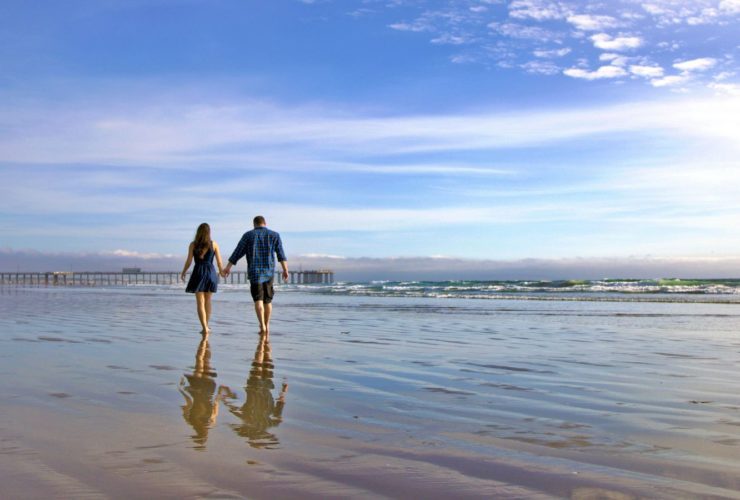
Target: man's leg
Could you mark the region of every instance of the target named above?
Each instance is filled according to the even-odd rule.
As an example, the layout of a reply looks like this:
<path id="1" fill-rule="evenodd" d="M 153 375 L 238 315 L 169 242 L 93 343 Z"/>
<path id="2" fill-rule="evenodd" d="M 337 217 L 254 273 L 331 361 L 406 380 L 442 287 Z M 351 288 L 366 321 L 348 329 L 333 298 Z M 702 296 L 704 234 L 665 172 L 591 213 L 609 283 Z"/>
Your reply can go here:
<path id="1" fill-rule="evenodd" d="M 265 319 L 265 308 L 263 300 L 258 300 L 254 302 L 255 310 L 256 315 L 259 323 L 260 330 L 260 334 L 264 334 L 266 332 Z"/>
<path id="2" fill-rule="evenodd" d="M 264 310 L 263 314 L 264 322 L 264 328 L 263 332 L 266 334 L 269 334 L 269 324 L 271 315 L 272 307 L 272 302 L 264 304 Z"/>
<path id="3" fill-rule="evenodd" d="M 269 334 L 269 325 L 272 309 L 272 302 L 274 294 L 273 280 L 271 280 L 263 284 L 263 288 L 264 314 L 263 313 L 264 321 L 264 329 L 262 333 Z"/>

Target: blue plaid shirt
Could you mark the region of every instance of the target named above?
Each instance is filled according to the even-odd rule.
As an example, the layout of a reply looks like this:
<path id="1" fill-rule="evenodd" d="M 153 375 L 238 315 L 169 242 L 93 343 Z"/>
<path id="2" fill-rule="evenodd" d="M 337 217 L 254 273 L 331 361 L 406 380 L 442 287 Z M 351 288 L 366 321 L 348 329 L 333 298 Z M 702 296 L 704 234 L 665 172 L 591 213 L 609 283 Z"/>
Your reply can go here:
<path id="1" fill-rule="evenodd" d="M 244 234 L 228 260 L 232 265 L 236 264 L 240 258 L 246 255 L 248 266 L 248 277 L 251 283 L 263 283 L 273 279 L 275 271 L 275 261 L 274 254 L 277 253 L 278 261 L 282 262 L 287 260 L 282 245 L 280 234 L 265 227 L 258 227 Z"/>

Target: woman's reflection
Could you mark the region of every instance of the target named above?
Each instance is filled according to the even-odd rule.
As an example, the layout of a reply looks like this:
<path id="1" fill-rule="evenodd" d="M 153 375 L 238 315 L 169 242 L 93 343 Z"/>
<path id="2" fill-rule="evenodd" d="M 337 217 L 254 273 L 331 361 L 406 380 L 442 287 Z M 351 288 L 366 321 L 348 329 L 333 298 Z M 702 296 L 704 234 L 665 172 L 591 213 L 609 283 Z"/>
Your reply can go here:
<path id="1" fill-rule="evenodd" d="M 279 425 L 282 420 L 282 414 L 285 403 L 285 396 L 288 386 L 284 381 L 276 402 L 271 392 L 274 388 L 273 379 L 273 366 L 269 334 L 260 336 L 245 389 L 246 400 L 240 407 L 236 402 L 237 396 L 229 389 L 224 387 L 223 403 L 227 406 L 230 412 L 241 420 L 241 424 L 230 424 L 237 434 L 246 438 L 251 446 L 257 448 L 275 448 L 279 443 L 277 437 L 268 431 L 271 427 Z"/>
<path id="2" fill-rule="evenodd" d="M 181 378 L 179 390 L 185 399 L 185 403 L 182 407 L 183 417 L 194 428 L 195 434 L 191 436 L 196 445 L 196 449 L 205 449 L 209 430 L 215 423 L 218 412 L 218 401 L 220 397 L 220 393 L 214 397 L 216 390 L 216 383 L 214 379 L 217 375 L 210 365 L 211 354 L 207 336 L 204 336 L 199 345 L 196 353 L 193 374 L 186 374 Z"/>

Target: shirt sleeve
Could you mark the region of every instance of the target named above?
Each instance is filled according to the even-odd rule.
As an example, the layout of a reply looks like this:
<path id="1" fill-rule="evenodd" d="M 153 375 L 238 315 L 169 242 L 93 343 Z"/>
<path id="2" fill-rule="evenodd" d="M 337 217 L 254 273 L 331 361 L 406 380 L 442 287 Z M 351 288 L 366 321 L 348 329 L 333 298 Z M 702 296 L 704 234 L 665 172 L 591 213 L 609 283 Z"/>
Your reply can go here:
<path id="1" fill-rule="evenodd" d="M 281 239 L 279 234 L 277 234 L 276 241 L 277 241 L 276 248 L 277 257 L 279 262 L 283 262 L 288 260 L 287 259 L 284 252 Z"/>
<path id="2" fill-rule="evenodd" d="M 233 265 L 234 265 L 243 257 L 246 255 L 247 247 L 247 236 L 245 233 L 242 237 L 231 255 L 227 261 Z"/>

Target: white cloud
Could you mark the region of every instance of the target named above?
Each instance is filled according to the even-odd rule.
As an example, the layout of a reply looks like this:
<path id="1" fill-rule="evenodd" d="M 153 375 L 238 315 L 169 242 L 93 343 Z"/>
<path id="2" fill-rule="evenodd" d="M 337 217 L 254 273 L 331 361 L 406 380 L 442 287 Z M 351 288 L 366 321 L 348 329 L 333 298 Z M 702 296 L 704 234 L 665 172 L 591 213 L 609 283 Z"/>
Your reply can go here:
<path id="1" fill-rule="evenodd" d="M 672 42 L 665 41 L 657 43 L 657 47 L 669 51 L 675 51 L 681 48 L 681 43 L 674 41 Z"/>
<path id="2" fill-rule="evenodd" d="M 627 72 L 621 67 L 609 65 L 599 67 L 596 71 L 590 71 L 578 68 L 570 68 L 563 71 L 564 74 L 571 77 L 581 79 L 591 80 L 616 78 L 627 75 Z"/>
<path id="3" fill-rule="evenodd" d="M 571 49 L 566 47 L 566 48 L 546 50 L 536 50 L 532 53 L 537 57 L 542 58 L 551 58 L 562 57 L 570 53 Z"/>
<path id="4" fill-rule="evenodd" d="M 454 45 L 459 45 L 466 44 L 471 42 L 471 38 L 464 36 L 456 35 L 449 33 L 444 33 L 432 39 L 431 43 L 435 44 Z"/>
<path id="5" fill-rule="evenodd" d="M 740 14 L 740 0 L 722 0 L 719 5 L 719 9 L 729 14 Z"/>
<path id="6" fill-rule="evenodd" d="M 616 56 L 618 57 L 615 57 L 611 58 L 611 65 L 616 66 L 622 67 L 626 67 L 629 63 L 635 59 L 636 58 L 619 55 Z"/>
<path id="7" fill-rule="evenodd" d="M 704 71 L 709 69 L 716 65 L 717 60 L 713 58 L 697 58 L 699 59 L 694 59 L 680 62 L 673 64 L 673 67 L 682 71 L 690 72 L 691 71 Z"/>
<path id="8" fill-rule="evenodd" d="M 696 15 L 687 18 L 686 20 L 687 24 L 692 25 L 697 25 L 710 24 L 715 22 L 720 15 L 720 13 L 717 9 L 713 8 L 703 8 L 701 12 Z"/>
<path id="9" fill-rule="evenodd" d="M 714 24 L 719 25 L 726 24 L 731 16 L 740 12 L 740 0 L 724 0 L 720 1 L 714 0 L 652 0 L 642 4 L 643 9 L 655 18 L 659 27 L 663 28 L 681 24 L 696 25 Z"/>
<path id="10" fill-rule="evenodd" d="M 345 256 L 329 254 L 311 253 L 307 253 L 305 254 L 301 254 L 296 257 L 299 259 L 320 259 L 341 260 L 345 260 L 348 258 Z"/>
<path id="11" fill-rule="evenodd" d="M 735 75 L 735 72 L 724 71 L 714 75 L 713 79 L 716 81 L 723 81 L 728 79 Z"/>
<path id="12" fill-rule="evenodd" d="M 488 25 L 489 28 L 498 33 L 512 38 L 523 39 L 529 39 L 536 40 L 540 42 L 552 41 L 556 41 L 563 38 L 562 34 L 545 29 L 538 26 L 533 26 L 516 23 L 503 23 L 493 22 Z"/>
<path id="13" fill-rule="evenodd" d="M 655 87 L 672 87 L 685 83 L 690 79 L 684 75 L 671 75 L 666 77 L 651 80 L 650 83 Z"/>
<path id="14" fill-rule="evenodd" d="M 719 92 L 717 93 L 735 96 L 740 96 L 740 84 L 734 83 L 718 83 L 714 82 L 709 84 L 709 88 L 710 88 Z"/>
<path id="15" fill-rule="evenodd" d="M 668 12 L 666 9 L 655 3 L 648 3 L 650 2 L 642 4 L 643 9 L 650 14 L 655 15 L 662 15 Z"/>
<path id="16" fill-rule="evenodd" d="M 526 63 L 521 66 L 527 72 L 533 74 L 552 75 L 559 74 L 561 71 L 560 67 L 550 61 L 531 61 Z"/>
<path id="17" fill-rule="evenodd" d="M 637 48 L 642 45 L 642 38 L 635 36 L 621 36 L 613 37 L 605 33 L 600 33 L 592 36 L 591 39 L 594 43 L 594 47 L 606 50 L 611 50 L 620 51 Z"/>
<path id="18" fill-rule="evenodd" d="M 106 255 L 118 257 L 128 257 L 138 259 L 148 260 L 157 259 L 167 259 L 177 257 L 176 255 L 167 253 L 142 252 L 120 249 L 115 250 L 107 252 L 101 252 L 101 255 Z"/>
<path id="19" fill-rule="evenodd" d="M 539 58 L 561 57 L 567 52 L 577 58 L 587 57 L 594 60 L 589 46 L 581 41 L 588 39 L 596 49 L 633 55 L 635 59 L 609 59 L 614 66 L 648 66 L 650 61 L 658 61 L 667 68 L 666 52 L 679 50 L 691 56 L 697 42 L 692 25 L 710 25 L 718 27 L 712 46 L 726 54 L 734 52 L 736 43 L 731 40 L 732 29 L 736 24 L 740 0 L 615 0 L 611 2 L 578 2 L 566 0 L 504 0 L 488 2 L 447 1 L 437 10 L 428 10 L 434 2 L 408 1 L 403 5 L 418 11 L 418 20 L 391 25 L 398 30 L 432 32 L 431 42 L 436 44 L 469 45 L 468 54 L 450 57 L 451 62 L 493 63 L 500 68 L 519 68 L 532 74 L 539 66 L 529 64 L 523 54 L 533 54 Z M 731 71 L 736 63 L 732 58 L 722 64 Z M 497 4 L 508 9 L 508 16 L 499 8 L 491 8 L 489 4 Z M 571 61 L 571 66 L 584 67 Z M 540 74 L 548 74 L 550 70 L 542 70 Z M 490 31 L 483 29 L 485 21 Z M 561 45 L 547 47 L 548 43 Z"/>
<path id="20" fill-rule="evenodd" d="M 394 23 L 387 26 L 390 28 L 398 31 L 421 32 L 429 30 L 429 26 L 422 24 L 400 22 L 402 23 Z"/>
<path id="21" fill-rule="evenodd" d="M 596 15 L 580 14 L 578 15 L 572 15 L 567 17 L 567 21 L 575 27 L 576 29 L 586 31 L 602 31 L 609 28 L 619 27 L 620 23 L 616 18 L 605 15 Z"/>
<path id="22" fill-rule="evenodd" d="M 630 72 L 635 75 L 647 78 L 658 78 L 663 76 L 664 72 L 663 68 L 659 66 L 637 65 L 631 65 L 629 68 Z"/>
<path id="23" fill-rule="evenodd" d="M 509 14 L 512 18 L 521 19 L 533 19 L 539 21 L 563 19 L 567 16 L 569 10 L 565 5 L 560 2 L 544 0 L 513 0 L 509 6 Z"/>
<path id="24" fill-rule="evenodd" d="M 450 61 L 456 64 L 468 64 L 477 62 L 478 59 L 473 55 L 469 54 L 456 54 L 450 58 Z"/>

